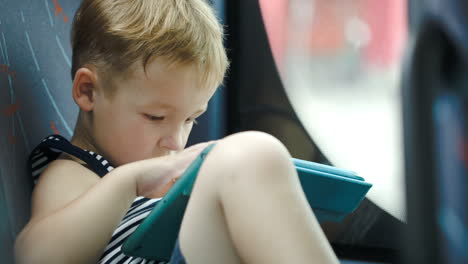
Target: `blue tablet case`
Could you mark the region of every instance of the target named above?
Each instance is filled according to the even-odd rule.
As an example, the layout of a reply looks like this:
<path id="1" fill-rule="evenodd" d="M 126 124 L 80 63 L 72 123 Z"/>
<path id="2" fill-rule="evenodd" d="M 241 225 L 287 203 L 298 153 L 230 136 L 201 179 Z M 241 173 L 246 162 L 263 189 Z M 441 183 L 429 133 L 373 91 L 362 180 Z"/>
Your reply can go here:
<path id="1" fill-rule="evenodd" d="M 329 221 L 339 222 L 348 214 L 355 210 L 363 199 L 372 185 L 352 171 L 340 169 L 334 167 L 312 162 L 296 159 L 292 159 L 298 173 L 300 181 L 307 199 L 313 210 L 317 218 L 320 222 Z"/>
<path id="2" fill-rule="evenodd" d="M 170 259 L 192 188 L 201 165 L 208 153 L 214 145 L 210 145 L 197 157 L 170 190 L 129 238 L 124 242 L 122 249 L 125 254 L 161 261 Z M 372 185 L 366 182 L 354 172 L 298 159 L 292 159 L 298 173 L 300 181 L 307 199 L 319 221 L 340 221 L 348 214 L 356 209 Z"/>

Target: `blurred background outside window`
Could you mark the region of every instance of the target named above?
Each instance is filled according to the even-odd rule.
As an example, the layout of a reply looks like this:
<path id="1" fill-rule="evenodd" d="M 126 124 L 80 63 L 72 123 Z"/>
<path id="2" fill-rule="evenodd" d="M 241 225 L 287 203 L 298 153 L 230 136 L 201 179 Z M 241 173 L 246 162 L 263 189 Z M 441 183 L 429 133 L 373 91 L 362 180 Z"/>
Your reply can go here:
<path id="1" fill-rule="evenodd" d="M 289 100 L 306 130 L 333 165 L 355 171 L 374 185 L 367 197 L 383 209 L 401 220 L 405 219 L 404 199 L 403 160 L 400 73 L 404 47 L 406 42 L 408 29 L 407 0 L 259 0 L 271 48 Z"/>

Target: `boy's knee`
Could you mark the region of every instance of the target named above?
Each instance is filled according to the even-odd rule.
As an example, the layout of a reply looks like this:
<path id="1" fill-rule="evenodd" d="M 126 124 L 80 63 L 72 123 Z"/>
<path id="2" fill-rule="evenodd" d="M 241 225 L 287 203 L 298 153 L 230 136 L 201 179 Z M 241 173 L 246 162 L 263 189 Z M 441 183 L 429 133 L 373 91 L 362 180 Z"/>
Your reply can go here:
<path id="1" fill-rule="evenodd" d="M 284 145 L 275 137 L 266 133 L 254 131 L 248 131 L 231 135 L 220 141 L 217 145 L 220 157 L 220 162 L 224 163 L 224 166 L 228 167 L 234 171 L 265 170 L 272 170 L 279 167 L 292 166 L 290 154 Z M 261 177 L 264 175 L 268 175 L 268 173 L 247 173 L 248 177 Z M 237 174 L 231 174 L 234 176 L 243 175 L 241 172 Z"/>
<path id="2" fill-rule="evenodd" d="M 248 162 L 251 158 L 268 159 L 273 159 L 277 158 L 281 159 L 290 157 L 289 153 L 286 148 L 278 139 L 271 135 L 263 132 L 255 131 L 245 131 L 247 132 L 242 132 L 231 135 L 223 139 L 221 143 L 223 149 L 230 153 L 232 157 L 237 158 L 242 160 L 247 159 Z"/>

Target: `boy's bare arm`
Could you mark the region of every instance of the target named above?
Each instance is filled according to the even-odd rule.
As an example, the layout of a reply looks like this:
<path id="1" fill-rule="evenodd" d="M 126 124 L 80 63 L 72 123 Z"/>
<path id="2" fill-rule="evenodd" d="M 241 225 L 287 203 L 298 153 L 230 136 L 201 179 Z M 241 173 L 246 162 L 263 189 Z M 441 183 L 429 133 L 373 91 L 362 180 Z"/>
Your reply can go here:
<path id="1" fill-rule="evenodd" d="M 15 249 L 17 263 L 89 263 L 97 261 L 111 237 L 112 233 L 136 196 L 136 185 L 135 176 L 138 172 L 138 166 L 123 166 L 114 170 L 101 179 L 94 173 L 75 162 L 63 160 L 58 160 L 55 164 L 51 163 L 41 177 L 33 195 L 32 216 L 30 221 L 17 238 Z"/>
<path id="2" fill-rule="evenodd" d="M 30 221 L 17 238 L 15 246 L 16 263 L 88 263 L 97 262 L 114 231 L 136 196 L 143 196 L 151 198 L 160 197 L 165 194 L 172 184 L 171 179 L 177 178 L 210 142 L 198 144 L 186 149 L 177 155 L 160 157 L 134 162 L 118 167 L 101 179 L 96 174 L 75 162 L 66 160 L 60 160 L 52 162 L 42 175 L 33 195 L 32 216 Z"/>

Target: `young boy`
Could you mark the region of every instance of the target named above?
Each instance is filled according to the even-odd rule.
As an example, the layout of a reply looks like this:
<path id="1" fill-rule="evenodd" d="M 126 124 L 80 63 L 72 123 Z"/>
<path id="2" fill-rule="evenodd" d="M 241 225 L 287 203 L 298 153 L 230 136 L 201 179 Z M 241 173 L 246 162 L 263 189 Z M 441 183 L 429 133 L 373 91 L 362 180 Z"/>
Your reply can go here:
<path id="1" fill-rule="evenodd" d="M 84 0 L 75 16 L 72 34 L 73 58 L 72 74 L 73 80 L 72 96 L 80 109 L 79 115 L 71 143 L 57 135 L 46 138 L 31 154 L 33 174 L 38 179 L 33 194 L 31 219 L 17 239 L 15 247 L 17 263 L 147 263 L 147 260 L 126 256 L 121 251 L 121 245 L 193 160 L 210 142 L 183 149 L 196 118 L 205 111 L 209 100 L 223 79 L 228 63 L 222 43 L 222 29 L 208 4 L 201 0 Z M 172 263 L 338 263 L 302 192 L 295 169 L 284 146 L 274 138 L 261 132 L 243 132 L 219 140 L 206 158 L 197 177 L 182 224 L 179 237 L 180 244 L 176 242 Z"/>

